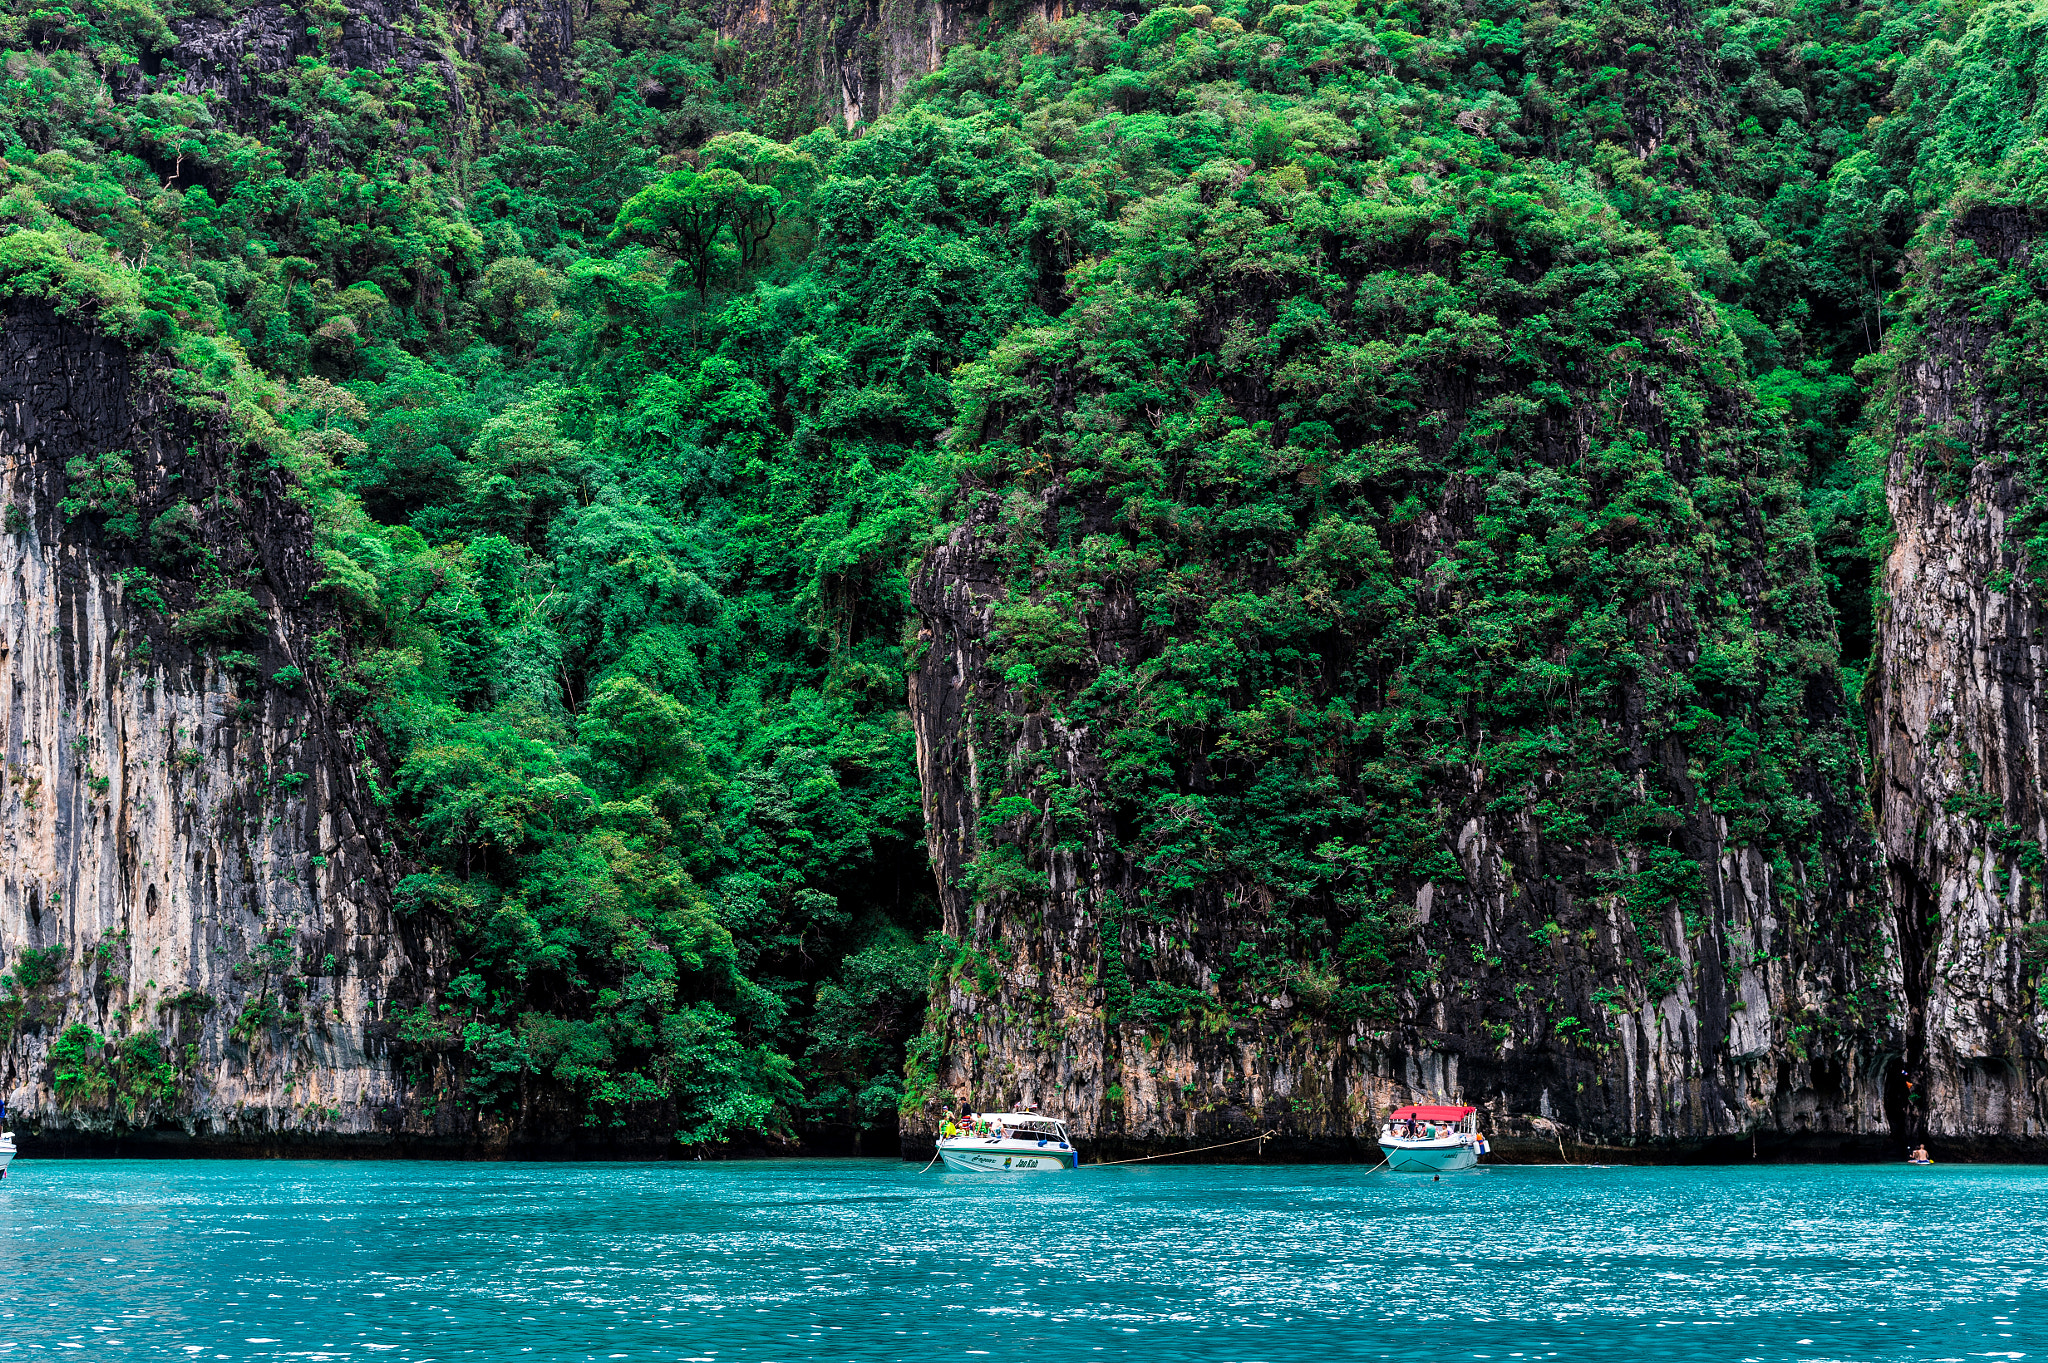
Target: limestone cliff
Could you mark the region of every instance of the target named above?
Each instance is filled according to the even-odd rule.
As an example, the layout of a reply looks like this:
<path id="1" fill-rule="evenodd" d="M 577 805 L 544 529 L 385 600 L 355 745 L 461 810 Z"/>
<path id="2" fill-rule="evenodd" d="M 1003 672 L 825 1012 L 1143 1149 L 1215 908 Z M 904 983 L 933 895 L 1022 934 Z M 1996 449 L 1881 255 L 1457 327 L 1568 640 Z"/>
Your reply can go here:
<path id="1" fill-rule="evenodd" d="M 970 38 L 993 13 L 988 5 L 951 3 L 947 0 L 882 0 L 848 8 L 807 5 L 784 11 L 759 1 L 729 6 L 718 23 L 718 34 L 750 51 L 779 55 L 790 65 L 795 90 L 814 103 L 822 116 L 846 129 L 888 111 L 915 80 L 939 68 L 946 49 Z"/>
<path id="2" fill-rule="evenodd" d="M 918 567 L 912 699 L 931 848 L 954 958 L 935 992 L 912 1135 L 928 1133 L 941 1104 L 1031 1102 L 1070 1118 L 1094 1147 L 1192 1147 L 1268 1130 L 1295 1153 L 1364 1153 L 1389 1102 L 1435 1095 L 1481 1104 L 1489 1129 L 1534 1147 L 1569 1139 L 1662 1156 L 1879 1153 L 1906 1110 L 1904 977 L 1863 789 L 1861 746 L 1790 446 L 1758 406 L 1719 314 L 1674 269 L 1646 268 L 1640 292 L 1600 294 L 1523 235 L 1464 222 L 1516 288 L 1501 291 L 1394 220 L 1293 217 L 1277 198 L 1223 227 L 1233 175 L 1184 200 L 1185 225 L 1129 231 L 1076 284 L 1072 307 L 975 369 L 952 442 L 964 469 L 950 529 Z M 1583 324 L 1602 339 L 1443 352 L 1412 344 L 1467 306 L 1505 336 Z M 1313 420 L 1291 384 L 1370 376 L 1318 391 Z M 1612 238 L 1612 260 L 1638 260 L 1639 243 Z"/>
<path id="3" fill-rule="evenodd" d="M 164 368 L 44 311 L 14 310 L 0 326 L 0 560 L 0 672 L 9 699 L 0 716 L 0 948 L 6 963 L 4 1081 L 12 1123 L 63 1149 L 67 1138 L 157 1126 L 220 1146 L 264 1146 L 312 1135 L 375 1143 L 435 1129 L 408 1098 L 393 1026 L 438 967 L 441 948 L 390 911 L 390 850 L 371 784 L 366 732 L 336 721 L 324 684 L 337 642 L 320 603 L 308 520 L 275 467 L 228 438 L 222 418 L 178 397 Z M 81 505 L 100 474 L 114 490 L 91 511 Z"/>
<path id="4" fill-rule="evenodd" d="M 351 0 L 324 23 L 310 27 L 285 6 L 257 3 L 228 18 L 190 17 L 172 22 L 181 89 L 217 98 L 233 121 L 250 128 L 266 127 L 283 112 L 271 104 L 288 70 L 300 59 L 321 58 L 343 69 L 386 70 L 409 77 L 430 73 L 443 88 L 458 121 L 488 107 L 491 74 L 558 99 L 574 95 L 573 49 L 597 16 L 588 0 L 469 7 L 420 4 L 413 0 Z M 776 106 L 766 121 L 792 135 L 820 120 L 848 129 L 882 115 L 919 78 L 938 68 L 947 48 L 973 37 L 992 16 L 987 5 L 944 0 L 878 0 L 854 7 L 808 4 L 786 7 L 734 2 L 706 12 L 707 27 L 728 54 L 740 54 L 757 72 L 771 73 Z M 138 67 L 119 77 L 119 93 L 133 98 L 150 80 Z M 308 151 L 324 151 L 333 129 L 309 124 Z M 659 107 L 667 107 L 673 92 L 652 81 L 642 93 Z M 1052 18 L 1066 11 L 1056 2 L 1041 9 Z"/>
<path id="5" fill-rule="evenodd" d="M 1190 1147 L 1273 1130 L 1267 1153 L 1361 1152 L 1385 1104 L 1435 1095 L 1478 1103 L 1510 1152 L 1578 1142 L 1637 1157 L 1881 1155 L 1923 1138 L 1945 1157 L 2038 1159 L 2047 1152 L 2048 906 L 2041 897 L 2048 823 L 2048 735 L 2041 716 L 2040 486 L 2037 220 L 2024 209 L 1985 206 L 1958 213 L 1919 261 L 1919 302 L 1890 345 L 1887 492 L 1893 539 L 1883 566 L 1876 650 L 1866 686 L 1868 771 L 1850 755 L 1859 720 L 1824 671 L 1775 723 L 1827 736 L 1835 756 L 1794 771 L 1822 831 L 1811 855 L 1771 853 L 1701 806 L 1697 781 L 1726 751 L 1685 729 L 1632 739 L 1620 764 L 1637 788 L 1678 791 L 1668 845 L 1702 867 L 1696 910 L 1634 923 L 1610 888 L 1653 844 L 1559 835 L 1534 809 L 1541 792 L 1504 787 L 1482 763 L 1436 777 L 1435 827 L 1456 871 L 1412 876 L 1394 916 L 1403 988 L 1375 1018 L 1347 1021 L 1329 1005 L 1335 981 L 1298 962 L 1289 987 L 1237 998 L 1251 962 L 1274 951 L 1271 885 L 1218 878 L 1138 848 L 1115 806 L 1117 758 L 1104 731 L 1063 715 L 1004 668 L 1003 622 L 1045 587 L 1020 567 L 1019 528 L 1056 523 L 1106 538 L 1123 511 L 1053 482 L 1036 499 L 970 493 L 963 518 L 921 563 L 912 698 L 934 863 L 956 956 L 934 991 L 922 1090 L 905 1142 L 919 1143 L 942 1105 L 1029 1103 L 1063 1114 L 1097 1150 Z M 1772 554 L 1785 539 L 1758 518 L 1728 540 L 1728 589 L 1638 602 L 1626 611 L 1641 667 L 1606 717 L 1607 732 L 1645 735 L 1721 620 L 1765 621 L 1811 569 Z M 1129 594 L 1088 587 L 1063 605 L 1085 674 L 1144 686 L 1163 643 Z M 1431 579 L 1477 531 L 1483 490 L 1451 488 L 1387 539 L 1387 549 L 1427 618 L 1452 602 Z M 1131 1012 L 1132 987 L 1152 984 L 1190 1005 L 1177 1019 Z M 1174 753 L 1184 790 L 1217 785 L 1216 752 Z M 1022 857 L 1001 883 L 978 871 L 1005 842 Z M 1364 757 L 1330 766 L 1370 805 Z M 1543 781 L 1562 790 L 1576 755 L 1559 750 Z M 1056 821 L 1045 791 L 1080 790 Z"/>
<path id="6" fill-rule="evenodd" d="M 1870 698 L 1879 836 L 1898 921 L 1902 975 L 1910 1005 L 1908 1064 L 1917 1085 L 1905 1122 L 1911 1134 L 2037 1157 L 2048 1144 L 2048 1070 L 2041 1051 L 2048 1010 L 2032 985 L 2041 961 L 2029 958 L 2027 926 L 2041 917 L 2040 849 L 2048 840 L 2048 734 L 2038 698 L 2044 664 L 2038 570 L 2026 556 L 2027 449 L 2014 447 L 1988 352 L 2005 329 L 1995 313 L 1944 297 L 1925 321 L 1895 379 L 1888 498 L 1895 539 L 1884 567 L 1879 649 Z M 1955 226 L 1955 236 L 2000 270 L 2020 273 L 2037 245 L 2030 216 L 2018 208 L 1975 210 Z"/>
<path id="7" fill-rule="evenodd" d="M 1301 966 L 1291 988 L 1247 1000 L 1233 996 L 1246 956 L 1274 951 L 1268 886 L 1213 882 L 1190 895 L 1165 888 L 1107 813 L 1114 784 L 1100 734 L 1048 715 L 990 664 L 994 612 L 1016 592 L 1005 573 L 1004 508 L 991 496 L 925 560 L 914 591 L 920 621 L 911 694 L 931 844 L 949 934 L 963 950 L 933 993 L 929 1087 L 905 1128 L 906 1147 L 925 1144 L 941 1107 L 1029 1104 L 1065 1116 L 1096 1152 L 1191 1148 L 1271 1131 L 1264 1154 L 1308 1158 L 1364 1155 L 1389 1104 L 1438 1097 L 1477 1103 L 1503 1151 L 1553 1158 L 1568 1142 L 1641 1157 L 1864 1156 L 1887 1150 L 1906 1092 L 1897 1075 L 1899 963 L 1856 792 L 1813 780 L 1811 796 L 1825 807 L 1828 849 L 1810 865 L 1786 866 L 1700 811 L 1674 835 L 1703 865 L 1704 913 L 1670 909 L 1662 922 L 1632 923 L 1607 873 L 1642 861 L 1643 849 L 1571 842 L 1549 834 L 1478 766 L 1445 790 L 1444 836 L 1459 870 L 1450 880 L 1410 880 L 1403 965 L 1410 973 L 1391 1016 L 1368 1021 L 1332 1017 L 1329 983 Z M 977 894 L 969 872 L 1005 829 L 985 806 L 992 772 L 1022 768 L 1051 773 L 1092 793 L 1080 837 L 1032 844 L 1025 854 L 1044 891 Z M 1638 725 L 1662 672 L 1697 654 L 1702 624 L 1666 601 L 1643 613 L 1661 620 L 1667 657 L 1632 689 L 1615 722 Z M 1101 668 L 1142 666 L 1144 631 L 1126 599 L 1090 602 L 1090 640 Z M 1200 1001 L 1200 1020 L 1170 1026 L 1119 1010 L 1111 989 L 1158 982 Z M 1403 556 L 1417 573 L 1459 537 L 1458 510 L 1449 506 Z M 1642 744 L 1640 771 L 1682 781 L 1703 759 L 1679 744 Z M 1815 684 L 1805 722 L 1843 735 L 1851 722 L 1837 691 Z M 1675 969 L 1659 989 L 1643 969 L 1657 939 L 1669 943 Z"/>
<path id="8" fill-rule="evenodd" d="M 183 89 L 217 99 L 232 118 L 248 123 L 266 116 L 265 101 L 297 60 L 326 53 L 343 70 L 393 67 L 409 77 L 428 67 L 445 82 L 460 110 L 462 91 L 454 60 L 476 46 L 473 27 L 445 31 L 433 22 L 428 11 L 405 0 L 353 0 L 324 25 L 313 25 L 279 5 L 241 7 L 232 17 L 185 16 L 169 25 L 178 42 L 173 55 Z M 525 36 L 524 12 L 516 7 L 506 10 L 499 20 Z M 125 93 L 134 94 L 148 77 L 137 67 L 124 71 Z M 547 60 L 556 59 L 555 49 L 536 37 L 528 42 Z M 319 129 L 307 149 L 320 149 L 332 130 Z M 544 80 L 555 65 L 543 65 L 541 75 Z M 468 42 L 453 41 L 458 31 Z"/>

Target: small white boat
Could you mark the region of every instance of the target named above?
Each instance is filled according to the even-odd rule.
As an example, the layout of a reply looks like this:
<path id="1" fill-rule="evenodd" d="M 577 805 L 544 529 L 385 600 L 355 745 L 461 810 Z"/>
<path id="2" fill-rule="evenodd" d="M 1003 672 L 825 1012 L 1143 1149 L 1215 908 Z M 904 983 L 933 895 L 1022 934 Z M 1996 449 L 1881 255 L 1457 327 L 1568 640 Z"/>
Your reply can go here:
<path id="1" fill-rule="evenodd" d="M 4 1180 L 9 1166 L 16 1152 L 14 1134 L 10 1131 L 0 1131 L 0 1180 Z"/>
<path id="2" fill-rule="evenodd" d="M 1064 1170 L 1078 1167 L 1078 1153 L 1063 1122 L 1031 1112 L 971 1113 L 953 1136 L 942 1135 L 936 1145 L 948 1171 L 997 1173 Z"/>
<path id="3" fill-rule="evenodd" d="M 1390 1171 L 1437 1174 L 1469 1170 L 1490 1147 L 1476 1129 L 1476 1109 L 1468 1106 L 1418 1105 L 1395 1109 L 1378 1139 Z"/>

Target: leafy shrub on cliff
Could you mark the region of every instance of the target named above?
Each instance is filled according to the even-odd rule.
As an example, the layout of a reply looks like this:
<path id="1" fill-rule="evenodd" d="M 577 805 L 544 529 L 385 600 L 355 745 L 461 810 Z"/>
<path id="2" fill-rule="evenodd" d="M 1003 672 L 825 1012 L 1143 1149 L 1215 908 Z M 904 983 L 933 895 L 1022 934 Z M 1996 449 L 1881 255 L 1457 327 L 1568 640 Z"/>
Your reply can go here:
<path id="1" fill-rule="evenodd" d="M 238 642 L 260 626 L 264 619 L 262 608 L 251 593 L 241 588 L 215 583 L 202 588 L 191 607 L 179 613 L 176 624 L 178 632 L 195 643 L 216 645 Z"/>
<path id="2" fill-rule="evenodd" d="M 139 278 L 108 257 L 104 243 L 83 235 L 54 228 L 17 230 L 0 237 L 0 297 L 27 298 L 49 303 L 61 315 L 97 324 L 118 337 L 148 337 L 160 314 L 153 316 L 144 310 Z"/>
<path id="3" fill-rule="evenodd" d="M 10 1037 L 63 974 L 63 961 L 69 950 L 61 944 L 43 948 L 24 948 L 17 955 L 12 969 L 0 974 L 0 1020 L 4 1020 L 7 1033 Z"/>
<path id="4" fill-rule="evenodd" d="M 91 1111 L 109 1107 L 123 1123 L 144 1127 L 175 1104 L 183 1089 L 183 1075 L 161 1037 L 153 1031 L 140 1031 L 112 1041 L 85 1023 L 73 1022 L 51 1045 L 52 1087 L 60 1107 Z"/>
<path id="5" fill-rule="evenodd" d="M 160 998 L 157 1007 L 159 1013 L 174 1013 L 186 1020 L 196 1019 L 212 1011 L 216 1006 L 216 1001 L 204 991 L 188 988 Z"/>
<path id="6" fill-rule="evenodd" d="M 98 1108 L 106 1103 L 112 1091 L 112 1080 L 107 1061 L 108 1044 L 105 1037 L 83 1022 L 74 1022 L 63 1031 L 50 1048 L 53 1091 L 60 1106 L 79 1108 Z"/>
<path id="7" fill-rule="evenodd" d="M 165 571 L 173 572 L 190 568 L 201 556 L 204 546 L 204 534 L 198 509 L 189 502 L 181 500 L 155 517 L 150 524 L 148 532 L 148 545 L 152 559 Z"/>
<path id="8" fill-rule="evenodd" d="M 132 451 L 122 450 L 74 457 L 66 463 L 67 495 L 58 506 L 68 522 L 86 514 L 95 516 L 106 533 L 118 539 L 134 541 L 142 535 L 138 516 L 137 485 Z"/>
<path id="9" fill-rule="evenodd" d="M 7 977 L 12 987 L 24 994 L 34 994 L 47 989 L 61 977 L 64 959 L 69 949 L 60 944 L 42 948 L 23 948 L 18 954 L 13 968 Z"/>
<path id="10" fill-rule="evenodd" d="M 516 1113 L 522 1095 L 523 1079 L 535 1072 L 533 1057 L 524 1042 L 512 1031 L 472 1020 L 462 1031 L 463 1049 L 471 1060 L 464 1086 L 466 1098 L 480 1111 L 495 1116 L 510 1116 Z"/>
<path id="11" fill-rule="evenodd" d="M 153 1031 L 143 1031 L 123 1037 L 116 1046 L 112 1065 L 114 1077 L 114 1096 L 118 1110 L 123 1119 L 134 1125 L 145 1125 L 153 1115 L 166 1111 L 183 1091 L 183 1075 L 161 1037 Z"/>

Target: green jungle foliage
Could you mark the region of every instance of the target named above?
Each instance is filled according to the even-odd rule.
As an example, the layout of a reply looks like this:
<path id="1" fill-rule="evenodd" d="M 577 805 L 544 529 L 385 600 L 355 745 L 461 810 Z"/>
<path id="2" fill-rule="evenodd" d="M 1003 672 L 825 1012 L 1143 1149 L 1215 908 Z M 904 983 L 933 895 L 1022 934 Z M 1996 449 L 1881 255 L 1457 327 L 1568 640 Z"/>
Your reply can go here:
<path id="1" fill-rule="evenodd" d="M 1099 724 L 1148 869 L 1170 890 L 1228 871 L 1305 893 L 1343 881 L 1322 964 L 1299 963 L 1298 994 L 1372 1012 L 1397 966 L 1377 930 L 1389 857 L 1420 874 L 1447 855 L 1426 781 L 1459 716 L 1477 720 L 1504 788 L 1567 755 L 1568 788 L 1536 802 L 1558 838 L 1638 836 L 1675 812 L 1620 786 L 1596 704 L 1636 662 L 1622 611 L 1652 592 L 1678 593 L 1719 630 L 1664 699 L 1661 723 L 1720 754 L 1699 784 L 1737 834 L 1795 850 L 1813 837 L 1797 769 L 1853 783 L 1856 761 L 1788 721 L 1809 681 L 1856 680 L 1871 643 L 1871 562 L 1882 544 L 1881 443 L 1860 435 L 1891 333 L 1926 326 L 1930 272 L 2012 321 L 2015 384 L 2040 363 L 2041 265 L 1972 257 L 1951 225 L 1976 204 L 2041 218 L 2041 4 L 1801 0 L 1675 10 L 1626 1 L 1126 5 L 1052 21 L 996 16 L 872 127 L 825 126 L 796 69 L 742 56 L 688 6 L 599 0 L 554 81 L 468 8 L 419 8 L 398 26 L 396 59 L 352 65 L 345 3 L 271 12 L 308 39 L 281 71 L 190 59 L 180 36 L 255 12 L 239 0 L 86 0 L 10 7 L 0 25 L 0 295 L 34 297 L 179 357 L 193 393 L 222 392 L 240 432 L 292 471 L 352 638 L 308 684 L 382 726 L 396 766 L 380 776 L 410 841 L 401 909 L 454 922 L 463 971 L 402 1033 L 464 1056 L 465 1103 L 508 1116 L 546 1090 L 599 1128 L 661 1111 L 684 1142 L 891 1126 L 940 942 L 903 692 L 909 572 L 922 546 L 981 491 L 1011 497 L 1018 593 L 998 623 L 1005 683 Z M 67 1032 L 62 1082 L 76 1102 L 155 1103 L 163 1059 Z M 1144 670 L 1093 668 L 1074 600 L 1122 581 L 1165 644 Z M 139 525 L 125 458 L 78 460 L 64 508 L 177 561 L 179 524 Z M 1419 582 L 1392 566 L 1447 489 L 1471 488 L 1481 533 Z M 181 626 L 195 645 L 231 643 L 255 602 L 214 590 Z M 1638 876 L 1646 912 L 1694 892 L 1699 868 L 1673 853 Z M 1047 528 L 1032 496 L 1057 481 L 1114 518 Z M 1326 752 L 1376 767 L 1372 810 L 1329 796 Z M 1057 824 L 1072 796 L 1034 788 L 1003 816 Z M 1190 792 L 1189 753 L 1241 774 L 1215 799 Z M 1628 403 L 1650 381 L 1670 403 L 1652 440 Z M 992 854 L 976 870 L 990 887 L 1028 873 Z M 14 1014 L 35 988 L 26 962 L 4 992 Z M 1592 456 L 1562 458 L 1572 421 Z"/>

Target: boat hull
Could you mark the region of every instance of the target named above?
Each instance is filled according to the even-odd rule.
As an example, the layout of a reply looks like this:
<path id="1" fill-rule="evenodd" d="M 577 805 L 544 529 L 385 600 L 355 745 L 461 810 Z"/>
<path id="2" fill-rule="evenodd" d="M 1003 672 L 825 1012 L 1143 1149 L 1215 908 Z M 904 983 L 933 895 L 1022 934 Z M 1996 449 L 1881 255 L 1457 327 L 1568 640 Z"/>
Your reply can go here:
<path id="1" fill-rule="evenodd" d="M 1062 1150 L 1055 1145 L 1045 1147 L 1027 1146 L 1021 1143 L 977 1141 L 971 1144 L 952 1144 L 940 1142 L 939 1153 L 948 1172 L 989 1173 L 1022 1173 L 1066 1170 L 1078 1166 L 1078 1152 L 1072 1149 Z"/>
<path id="2" fill-rule="evenodd" d="M 1388 1167 L 1392 1172 L 1437 1174 L 1462 1171 L 1476 1166 L 1478 1155 L 1477 1146 L 1453 1141 L 1425 1142 L 1382 1142 L 1381 1146 Z"/>

